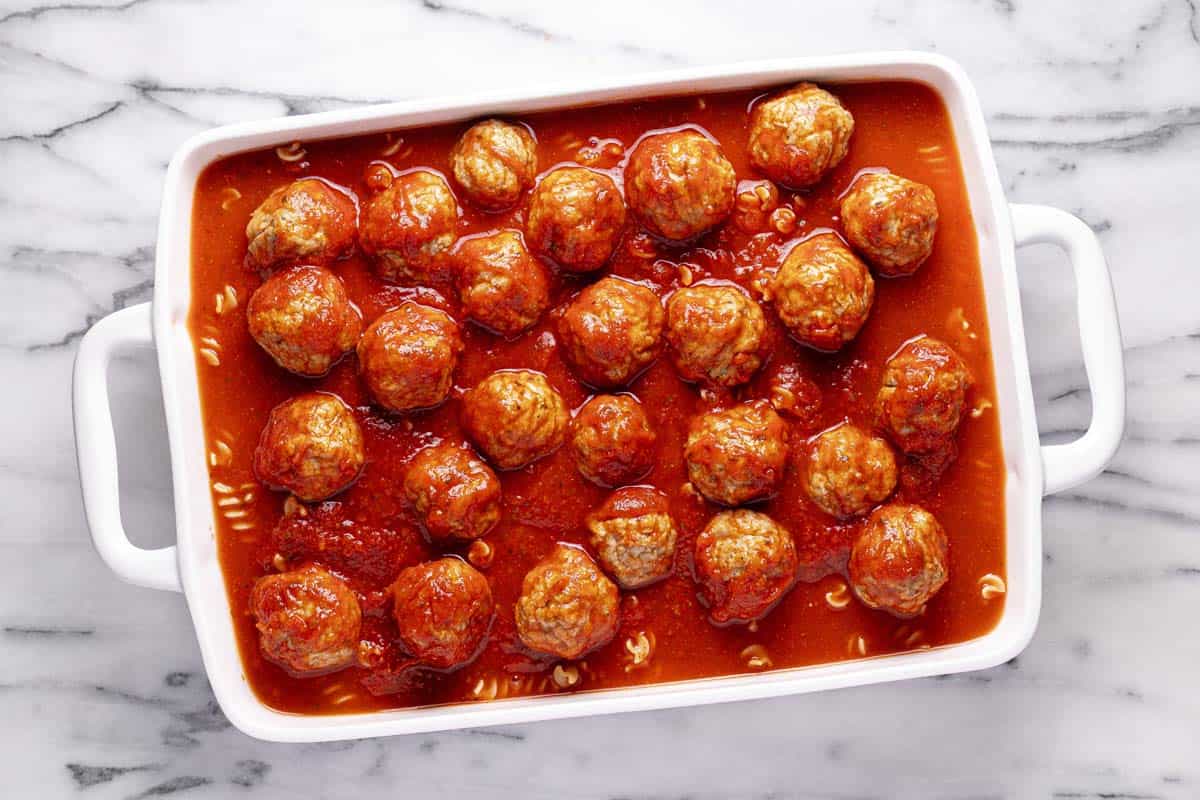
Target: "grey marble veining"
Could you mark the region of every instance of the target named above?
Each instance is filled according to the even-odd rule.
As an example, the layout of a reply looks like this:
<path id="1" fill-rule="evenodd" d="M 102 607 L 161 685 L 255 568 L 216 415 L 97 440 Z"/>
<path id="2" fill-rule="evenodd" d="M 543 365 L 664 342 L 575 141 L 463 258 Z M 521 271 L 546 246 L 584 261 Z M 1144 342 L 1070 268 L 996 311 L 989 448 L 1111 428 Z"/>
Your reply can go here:
<path id="1" fill-rule="evenodd" d="M 1195 188 L 1200 179 L 1200 8 L 1194 0 L 1099 2 L 1003 0 L 734 5 L 723 2 L 347 2 L 196 3 L 179 0 L 49 3 L 0 0 L 0 373 L 6 376 L 0 431 L 0 797 L 126 798 L 450 796 L 472 798 L 972 797 L 1165 798 L 1200 796 L 1200 643 L 1194 618 L 1200 599 L 1200 282 Z M 1113 269 L 1128 352 L 1129 436 L 1106 474 L 1045 504 L 1045 593 L 1041 627 L 1029 649 L 1008 665 L 967 675 L 760 702 L 333 745 L 287 746 L 252 741 L 231 728 L 211 699 L 182 597 L 122 585 L 91 550 L 80 508 L 69 411 L 70 365 L 78 337 L 107 312 L 150 299 L 156 219 L 165 164 L 184 138 L 211 125 L 393 99 L 748 58 L 899 47 L 933 49 L 960 60 L 977 83 L 1009 199 L 1053 204 L 1077 213 L 1099 233 Z M 1022 294 L 1040 428 L 1050 441 L 1069 440 L 1086 424 L 1089 402 L 1075 330 L 1072 278 L 1060 254 L 1040 246 L 1020 252 Z M 172 535 L 170 484 L 154 362 L 149 354 L 122 359 L 113 377 L 126 523 L 143 544 L 165 544 Z"/>

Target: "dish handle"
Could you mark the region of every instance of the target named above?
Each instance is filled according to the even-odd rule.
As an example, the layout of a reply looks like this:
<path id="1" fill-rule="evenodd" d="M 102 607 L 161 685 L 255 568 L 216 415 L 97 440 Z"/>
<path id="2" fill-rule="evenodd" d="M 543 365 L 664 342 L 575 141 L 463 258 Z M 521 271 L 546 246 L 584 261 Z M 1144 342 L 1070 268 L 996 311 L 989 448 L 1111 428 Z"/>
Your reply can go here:
<path id="1" fill-rule="evenodd" d="M 1081 219 L 1060 209 L 1040 205 L 1010 204 L 1016 246 L 1038 243 L 1054 244 L 1063 249 L 1069 258 L 1076 280 L 1078 318 L 1082 352 L 1091 395 L 1092 417 L 1086 432 L 1075 441 L 1060 445 L 1041 446 L 1044 478 L 1043 495 L 1051 495 L 1074 487 L 1098 475 L 1111 460 L 1120 444 L 1125 424 L 1125 375 L 1119 321 L 1109 270 L 1097 236 Z"/>
<path id="2" fill-rule="evenodd" d="M 148 588 L 181 591 L 176 546 L 153 549 L 140 548 L 132 543 L 126 533 L 121 519 L 116 444 L 107 384 L 110 363 L 117 353 L 143 347 L 153 347 L 150 302 L 115 311 L 97 322 L 81 340 L 75 360 L 73 378 L 73 408 L 76 448 L 85 514 L 95 547 L 107 565 L 125 581 Z"/>

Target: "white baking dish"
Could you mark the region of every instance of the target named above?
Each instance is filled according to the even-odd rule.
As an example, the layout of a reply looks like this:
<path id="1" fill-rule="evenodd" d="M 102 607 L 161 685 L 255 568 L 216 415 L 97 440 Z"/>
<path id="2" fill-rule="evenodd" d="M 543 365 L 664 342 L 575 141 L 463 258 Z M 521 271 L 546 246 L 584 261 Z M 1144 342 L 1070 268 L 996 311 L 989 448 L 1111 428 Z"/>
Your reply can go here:
<path id="1" fill-rule="evenodd" d="M 169 164 L 160 222 L 153 303 L 124 309 L 98 322 L 80 343 L 74 377 L 74 412 L 80 473 L 87 516 L 97 550 L 119 577 L 139 585 L 185 592 L 212 688 L 227 717 L 245 733 L 272 741 L 309 741 L 356 738 L 758 698 L 987 668 L 1014 657 L 1036 630 L 1041 594 L 1041 498 L 1095 476 L 1113 456 L 1124 426 L 1124 379 L 1121 342 L 1109 275 L 1097 239 L 1085 224 L 1062 210 L 1006 203 L 975 93 L 961 67 L 939 56 L 920 53 L 872 53 L 700 68 L 625 78 L 589 86 L 407 102 L 230 126 L 207 132 L 188 141 Z M 258 701 L 244 677 L 217 552 L 192 338 L 188 326 L 192 201 L 197 176 L 209 163 L 231 154 L 296 141 L 360 134 L 467 119 L 493 113 L 512 114 L 670 94 L 719 91 L 784 84 L 802 79 L 832 82 L 902 79 L 928 83 L 942 96 L 952 120 L 977 232 L 986 294 L 1007 475 L 1007 601 L 1000 624 L 981 638 L 941 648 L 811 667 L 580 694 L 335 716 L 302 716 L 276 712 Z M 1017 285 L 1014 246 L 1038 241 L 1054 242 L 1067 250 L 1076 274 L 1083 353 L 1092 390 L 1093 418 L 1087 433 L 1073 444 L 1039 447 Z M 116 453 L 106 386 L 108 362 L 121 349 L 152 344 L 157 348 L 171 453 L 178 545 L 152 551 L 134 547 L 123 530 L 119 509 Z"/>

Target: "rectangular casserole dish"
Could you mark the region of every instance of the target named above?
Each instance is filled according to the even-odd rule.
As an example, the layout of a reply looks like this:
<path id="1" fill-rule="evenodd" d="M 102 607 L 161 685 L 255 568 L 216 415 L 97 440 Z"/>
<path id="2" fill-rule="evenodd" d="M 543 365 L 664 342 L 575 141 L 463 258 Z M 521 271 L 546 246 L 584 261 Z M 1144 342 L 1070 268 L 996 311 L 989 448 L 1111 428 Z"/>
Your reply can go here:
<path id="1" fill-rule="evenodd" d="M 80 344 L 75 370 L 74 407 L 80 474 L 88 522 L 101 557 L 123 578 L 139 585 L 185 592 L 212 688 L 227 718 L 247 734 L 275 741 L 315 741 L 357 738 L 758 698 L 987 668 L 1012 658 L 1028 643 L 1036 627 L 1041 595 L 1041 497 L 1094 477 L 1109 461 L 1121 437 L 1124 415 L 1124 381 L 1120 337 L 1109 275 L 1095 235 L 1083 222 L 1065 212 L 1038 206 L 1010 206 L 1004 199 L 977 98 L 962 69 L 940 56 L 917 53 L 878 53 L 699 68 L 628 78 L 592 86 L 455 99 L 423 100 L 230 126 L 199 134 L 181 147 L 168 168 L 159 232 L 153 303 L 125 309 L 98 322 Z M 658 96 L 772 86 L 801 80 L 836 82 L 907 80 L 929 85 L 942 97 L 953 126 L 977 235 L 990 329 L 1005 467 L 1007 602 L 999 624 L 982 637 L 945 647 L 825 665 L 578 694 L 331 716 L 292 715 L 270 709 L 255 696 L 244 676 L 216 546 L 192 336 L 189 328 L 192 203 L 197 176 L 213 161 L 232 154 L 304 140 L 331 138 L 464 120 L 487 114 L 515 114 Z M 1093 396 L 1093 419 L 1085 436 L 1067 445 L 1039 447 L 1017 286 L 1015 246 L 1033 242 L 1052 242 L 1066 249 L 1076 273 L 1082 346 Z M 108 363 L 120 349 L 154 344 L 158 355 L 171 454 L 178 545 L 148 552 L 131 544 L 120 521 L 115 449 L 106 385 Z"/>

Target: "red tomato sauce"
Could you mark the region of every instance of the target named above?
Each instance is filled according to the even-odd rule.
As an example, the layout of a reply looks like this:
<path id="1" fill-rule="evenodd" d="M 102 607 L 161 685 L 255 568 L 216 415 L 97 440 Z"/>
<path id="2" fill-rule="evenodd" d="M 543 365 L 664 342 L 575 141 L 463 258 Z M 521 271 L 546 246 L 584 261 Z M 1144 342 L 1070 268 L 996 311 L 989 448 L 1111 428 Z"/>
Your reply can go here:
<path id="1" fill-rule="evenodd" d="M 243 267 L 248 215 L 273 189 L 302 176 L 319 176 L 367 197 L 364 174 L 371 161 L 386 161 L 399 171 L 423 165 L 448 175 L 448 152 L 468 123 L 304 143 L 304 158 L 286 162 L 272 149 L 232 156 L 208 166 L 197 183 L 193 220 L 191 329 L 195 340 L 219 550 L 246 676 L 263 703 L 283 711 L 313 714 L 428 705 L 567 691 L 586 691 L 817 664 L 961 642 L 988 633 L 1003 613 L 1004 597 L 981 597 L 981 576 L 1005 574 L 1004 468 L 976 235 L 948 114 L 936 93 L 920 84 L 892 82 L 831 86 L 857 120 L 848 157 L 811 191 L 780 194 L 797 213 L 794 233 L 749 236 L 729 222 L 688 246 L 668 246 L 639 234 L 632 217 L 610 266 L 586 277 L 553 276 L 553 309 L 561 308 L 582 286 L 609 272 L 647 282 L 664 297 L 688 280 L 731 280 L 751 289 L 760 270 L 773 270 L 793 243 L 820 228 L 838 229 L 838 197 L 862 169 L 884 167 L 933 188 L 941 214 L 933 255 L 913 277 L 878 280 L 874 310 L 857 339 L 836 355 L 817 353 L 791 341 L 767 306 L 776 346 L 767 367 L 734 394 L 739 399 L 769 397 L 772 378 L 787 370 L 812 381 L 804 401 L 820 400 L 801 420 L 792 420 L 792 461 L 779 496 L 756 506 L 791 531 L 803 562 L 802 581 L 757 625 L 716 627 L 709 622 L 691 575 L 694 537 L 719 509 L 687 491 L 682 451 L 689 417 L 709 407 L 695 386 L 680 380 L 666 354 L 632 384 L 658 434 L 656 466 L 644 481 L 667 492 L 680 532 L 672 576 L 653 586 L 622 594 L 619 629 L 613 641 L 575 664 L 581 679 L 567 690 L 552 680 L 556 662 L 527 651 L 516 636 L 513 611 L 524 574 L 560 540 L 587 546 L 584 518 L 608 493 L 578 475 L 567 447 L 523 469 L 502 473 L 504 518 L 485 539 L 493 552 L 486 574 L 496 600 L 496 621 L 478 659 L 451 674 L 404 668 L 385 588 L 398 570 L 450 551 L 466 556 L 466 543 L 445 550 L 429 545 L 405 504 L 401 487 L 406 466 L 418 449 L 442 439 L 461 441 L 459 396 L 496 368 L 540 369 L 573 409 L 590 397 L 557 353 L 554 310 L 516 341 L 505 341 L 463 320 L 452 287 L 404 288 L 379 281 L 360 252 L 334 265 L 367 323 L 409 296 L 443 308 L 461 321 L 465 344 L 450 401 L 434 410 L 398 418 L 371 407 L 352 352 L 324 378 L 309 381 L 285 373 L 257 346 L 247 331 L 244 306 L 262 279 Z M 845 419 L 871 429 L 871 407 L 886 359 L 906 340 L 923 332 L 946 341 L 962 355 L 976 380 L 958 437 L 959 457 L 938 482 L 902 481 L 896 500 L 922 504 L 944 525 L 950 540 L 949 582 L 917 619 L 901 620 L 861 605 L 846 587 L 844 562 L 861 522 L 839 523 L 817 509 L 801 490 L 798 465 L 806 437 Z M 312 389 L 335 392 L 355 409 L 366 439 L 367 465 L 355 486 L 322 506 L 308 530 L 310 549 L 326 548 L 318 562 L 341 577 L 359 594 L 364 616 L 363 639 L 376 644 L 393 668 L 371 671 L 359 666 L 316 678 L 293 678 L 262 656 L 247 597 L 256 579 L 271 572 L 279 544 L 271 535 L 286 498 L 259 485 L 251 468 L 254 449 L 272 406 Z M 718 140 L 741 180 L 759 180 L 746 159 L 747 108 L 760 91 L 745 91 L 581 108 L 519 117 L 537 133 L 540 171 L 565 161 L 618 172 L 626 149 L 648 130 L 688 124 L 702 127 Z M 524 201 L 509 213 L 484 214 L 461 202 L 460 236 L 522 226 Z"/>

